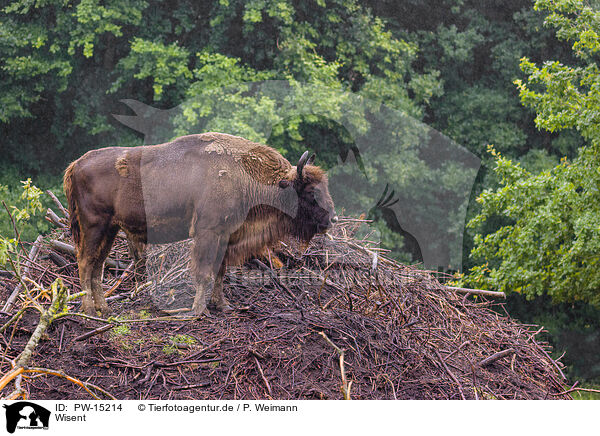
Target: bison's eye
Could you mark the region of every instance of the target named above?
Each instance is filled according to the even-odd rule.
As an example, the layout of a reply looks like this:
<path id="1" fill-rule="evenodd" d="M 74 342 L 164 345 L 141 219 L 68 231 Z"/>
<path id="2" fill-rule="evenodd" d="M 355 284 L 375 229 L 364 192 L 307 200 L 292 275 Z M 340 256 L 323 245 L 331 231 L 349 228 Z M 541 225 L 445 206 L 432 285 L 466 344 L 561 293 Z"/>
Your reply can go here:
<path id="1" fill-rule="evenodd" d="M 316 204 L 317 202 L 316 192 L 312 190 L 306 190 L 305 193 L 304 197 L 306 201 L 312 204 Z"/>

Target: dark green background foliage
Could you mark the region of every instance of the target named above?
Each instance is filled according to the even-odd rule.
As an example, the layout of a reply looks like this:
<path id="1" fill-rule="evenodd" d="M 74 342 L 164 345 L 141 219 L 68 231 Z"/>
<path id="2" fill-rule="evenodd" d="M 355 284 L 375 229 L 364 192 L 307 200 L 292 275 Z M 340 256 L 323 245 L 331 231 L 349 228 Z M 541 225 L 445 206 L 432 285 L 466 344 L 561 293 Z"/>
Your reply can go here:
<path id="1" fill-rule="evenodd" d="M 518 316 L 527 321 L 553 319 L 552 338 L 561 348 L 570 348 L 573 373 L 592 379 L 600 377 L 599 362 L 574 346 L 585 338 L 598 356 L 598 306 L 600 302 L 600 211 L 598 159 L 599 115 L 598 27 L 597 5 L 576 1 L 424 0 L 383 1 L 323 0 L 301 1 L 283 0 L 155 1 L 133 0 L 3 0 L 0 15 L 0 196 L 9 204 L 19 205 L 20 181 L 30 176 L 39 187 L 60 192 L 62 169 L 87 150 L 109 145 L 139 145 L 144 137 L 116 121 L 111 115 L 132 113 L 119 100 L 133 99 L 164 110 L 184 104 L 176 125 L 181 133 L 195 125 L 270 143 L 291 159 L 308 147 L 318 152 L 319 164 L 330 167 L 353 146 L 351 134 L 325 114 L 337 105 L 336 95 L 349 92 L 403 112 L 439 130 L 483 160 L 467 211 L 470 222 L 464 240 L 463 283 L 520 294 L 511 303 Z M 226 86 L 265 80 L 284 80 L 292 84 L 309 83 L 337 91 L 313 98 L 321 115 L 280 116 L 266 100 L 252 101 L 243 90 L 223 96 L 218 91 Z M 389 180 L 406 180 L 403 191 L 433 178 L 452 181 L 451 173 L 421 174 L 416 164 L 399 166 L 389 165 Z M 402 260 L 410 261 L 414 254 L 398 230 L 390 229 L 383 213 L 372 213 L 385 244 L 399 252 Z M 41 221 L 31 220 L 22 228 L 25 239 L 48 229 Z M 253 123 L 256 113 L 275 126 L 267 138 Z M 0 221 L 0 234 L 10 237 L 12 228 L 4 216 Z"/>

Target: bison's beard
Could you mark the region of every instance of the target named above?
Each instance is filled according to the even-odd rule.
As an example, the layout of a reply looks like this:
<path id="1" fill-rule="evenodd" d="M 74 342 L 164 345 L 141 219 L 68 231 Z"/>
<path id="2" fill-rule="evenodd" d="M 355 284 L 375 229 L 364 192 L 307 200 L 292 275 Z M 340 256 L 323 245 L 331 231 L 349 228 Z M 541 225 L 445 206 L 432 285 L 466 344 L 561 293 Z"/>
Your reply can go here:
<path id="1" fill-rule="evenodd" d="M 295 226 L 296 234 L 295 236 L 299 239 L 304 242 L 309 242 L 316 234 L 320 233 L 324 233 L 327 229 L 327 227 L 323 226 L 316 222 L 303 222 L 301 225 Z"/>

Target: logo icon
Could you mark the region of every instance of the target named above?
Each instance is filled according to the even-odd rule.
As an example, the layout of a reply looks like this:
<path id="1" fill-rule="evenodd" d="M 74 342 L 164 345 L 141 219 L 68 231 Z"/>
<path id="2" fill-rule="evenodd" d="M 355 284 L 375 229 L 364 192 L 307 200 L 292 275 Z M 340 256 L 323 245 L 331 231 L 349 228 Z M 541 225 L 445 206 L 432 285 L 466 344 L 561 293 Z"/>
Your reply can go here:
<path id="1" fill-rule="evenodd" d="M 6 428 L 9 433 L 14 433 L 17 427 L 21 429 L 48 429 L 49 421 L 51 412 L 43 407 L 31 402 L 21 401 L 8 405 L 4 405 L 6 416 Z"/>

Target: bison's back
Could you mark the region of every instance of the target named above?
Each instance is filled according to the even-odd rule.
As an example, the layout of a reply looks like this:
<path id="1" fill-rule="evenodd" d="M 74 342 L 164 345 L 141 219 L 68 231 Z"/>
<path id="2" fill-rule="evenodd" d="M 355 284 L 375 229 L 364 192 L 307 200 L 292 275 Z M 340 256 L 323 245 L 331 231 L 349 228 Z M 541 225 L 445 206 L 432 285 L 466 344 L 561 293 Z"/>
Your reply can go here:
<path id="1" fill-rule="evenodd" d="M 192 226 L 196 224 L 205 228 L 223 231 L 240 225 L 251 208 L 262 203 L 280 206 L 279 202 L 272 200 L 279 195 L 277 184 L 292 168 L 289 162 L 274 149 L 236 136 L 212 132 L 203 134 L 183 136 L 165 144 L 133 147 L 109 147 L 88 152 L 69 167 L 65 176 L 65 190 L 70 189 L 70 196 L 87 220 L 105 220 L 109 216 L 112 224 L 122 228 L 131 234 L 143 235 L 148 242 L 162 243 L 185 239 L 193 232 Z"/>
<path id="2" fill-rule="evenodd" d="M 270 147 L 249 141 L 240 137 L 213 132 L 181 137 L 169 143 L 144 147 L 141 160 L 141 180 L 149 223 L 152 217 L 157 217 L 157 224 L 173 207 L 178 208 L 177 214 L 189 217 L 193 209 L 199 212 L 198 218 L 204 227 L 217 229 L 221 226 L 229 227 L 231 223 L 240 223 L 250 208 L 260 203 L 273 204 L 273 198 L 279 195 L 278 182 L 287 175 L 293 166 L 279 153 Z"/>

